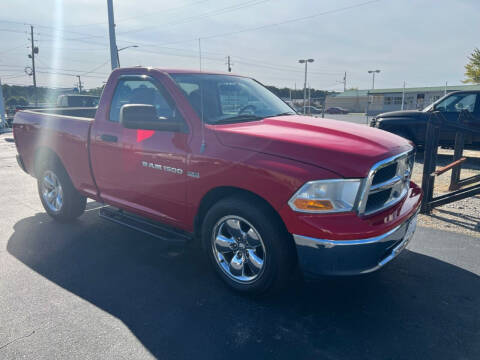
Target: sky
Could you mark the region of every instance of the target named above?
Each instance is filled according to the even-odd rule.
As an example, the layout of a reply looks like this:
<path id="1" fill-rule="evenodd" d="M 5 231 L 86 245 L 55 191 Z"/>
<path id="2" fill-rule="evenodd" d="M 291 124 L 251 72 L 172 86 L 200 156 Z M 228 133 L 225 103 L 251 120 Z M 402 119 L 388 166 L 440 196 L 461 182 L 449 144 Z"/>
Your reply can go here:
<path id="1" fill-rule="evenodd" d="M 318 89 L 343 91 L 343 75 L 347 72 L 347 88 L 371 89 L 372 79 L 367 70 L 380 70 L 375 79 L 375 88 L 402 87 L 405 80 L 407 87 L 457 85 L 464 79 L 464 67 L 468 56 L 475 47 L 480 47 L 480 0 L 263 0 L 113 0 L 118 48 L 134 45 L 139 46 L 120 51 L 121 66 L 143 65 L 163 68 L 200 69 L 200 52 L 203 71 L 227 71 L 226 57 L 231 56 L 232 72 L 253 77 L 264 84 L 301 89 L 304 81 L 304 66 L 298 63 L 299 59 L 311 58 L 315 61 L 308 66 L 308 86 Z M 76 75 L 80 75 L 84 86 L 88 88 L 99 86 L 106 80 L 111 69 L 108 31 L 107 0 L 1 0 L 0 5 L 0 78 L 4 84 L 32 84 L 32 78 L 25 74 L 25 66 L 32 66 L 29 57 L 30 25 L 34 26 L 35 45 L 40 48 L 36 58 L 38 86 L 71 87 L 77 82 Z"/>

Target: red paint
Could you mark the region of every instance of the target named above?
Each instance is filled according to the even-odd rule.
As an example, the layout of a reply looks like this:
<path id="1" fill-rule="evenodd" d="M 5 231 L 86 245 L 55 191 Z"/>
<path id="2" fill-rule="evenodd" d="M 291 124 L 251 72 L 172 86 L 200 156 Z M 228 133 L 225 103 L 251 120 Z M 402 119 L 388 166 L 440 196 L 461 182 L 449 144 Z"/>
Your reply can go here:
<path id="1" fill-rule="evenodd" d="M 202 154 L 201 121 L 184 96 L 168 74 L 183 71 L 142 68 L 122 68 L 112 72 L 103 93 L 94 121 L 28 112 L 18 112 L 14 122 L 14 132 L 17 148 L 29 173 L 33 174 L 35 156 L 39 149 L 49 149 L 58 155 L 77 189 L 88 196 L 188 231 L 193 231 L 195 217 L 202 199 L 208 192 L 220 187 L 233 187 L 247 190 L 265 199 L 281 216 L 289 232 L 313 237 L 333 239 L 355 239 L 372 237 L 388 231 L 404 221 L 417 209 L 421 198 L 421 192 L 413 183 L 407 198 L 388 210 L 370 217 L 360 217 L 353 213 L 322 215 L 309 215 L 292 211 L 286 203 L 301 185 L 308 181 L 342 177 L 347 178 L 365 177 L 372 165 L 380 160 L 407 150 L 409 146 L 408 141 L 384 131 L 345 122 L 299 116 L 268 118 L 261 121 L 226 125 L 206 125 L 204 131 L 206 147 Z M 188 133 L 130 130 L 108 120 L 111 99 L 119 76 L 126 74 L 147 74 L 157 79 L 171 95 L 178 110 L 187 123 Z M 183 170 L 181 175 L 145 167 L 143 161 Z M 101 140 L 102 133 L 118 136 L 118 143 L 109 143 Z M 186 176 L 188 171 L 199 173 L 199 178 Z"/>

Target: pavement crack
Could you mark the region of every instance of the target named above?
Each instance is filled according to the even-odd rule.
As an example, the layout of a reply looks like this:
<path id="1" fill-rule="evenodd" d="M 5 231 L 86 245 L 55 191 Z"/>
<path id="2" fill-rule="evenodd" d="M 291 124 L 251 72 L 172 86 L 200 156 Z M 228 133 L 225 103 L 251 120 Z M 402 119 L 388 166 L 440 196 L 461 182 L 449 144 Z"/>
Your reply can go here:
<path id="1" fill-rule="evenodd" d="M 1 350 L 13 343 L 14 343 L 18 341 L 29 337 L 35 333 L 36 331 L 35 329 L 28 334 L 24 335 L 10 341 L 5 344 L 0 346 L 0 350 Z"/>

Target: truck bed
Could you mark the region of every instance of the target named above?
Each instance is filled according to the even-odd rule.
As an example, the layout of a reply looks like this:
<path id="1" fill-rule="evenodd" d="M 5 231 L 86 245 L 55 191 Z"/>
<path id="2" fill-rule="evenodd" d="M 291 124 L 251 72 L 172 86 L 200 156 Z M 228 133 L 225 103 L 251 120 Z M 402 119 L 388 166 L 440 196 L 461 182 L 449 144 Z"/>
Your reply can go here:
<path id="1" fill-rule="evenodd" d="M 77 189 L 93 197 L 97 194 L 90 168 L 89 151 L 88 146 L 91 126 L 96 112 L 96 108 L 60 108 L 56 109 L 42 109 L 31 111 L 20 111 L 14 116 L 13 129 L 17 149 L 27 172 L 35 177 L 35 163 L 40 153 L 44 151 L 52 151 L 57 154 Z"/>
<path id="2" fill-rule="evenodd" d="M 66 116 L 83 118 L 94 119 L 97 111 L 97 107 L 86 108 L 84 107 L 69 107 L 65 108 L 52 108 L 38 109 L 32 110 L 33 112 L 47 114 L 65 115 Z"/>

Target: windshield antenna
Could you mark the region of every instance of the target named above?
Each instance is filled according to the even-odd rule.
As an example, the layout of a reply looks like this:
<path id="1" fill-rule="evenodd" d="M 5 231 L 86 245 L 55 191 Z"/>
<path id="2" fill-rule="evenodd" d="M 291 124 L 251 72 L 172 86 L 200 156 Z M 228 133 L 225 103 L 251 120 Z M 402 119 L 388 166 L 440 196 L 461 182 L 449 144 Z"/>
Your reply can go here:
<path id="1" fill-rule="evenodd" d="M 200 105 L 201 125 L 201 136 L 202 140 L 200 149 L 200 153 L 203 154 L 205 150 L 206 145 L 205 140 L 205 131 L 204 114 L 204 110 L 203 91 L 203 82 L 201 81 L 199 82 L 200 92 Z"/>

